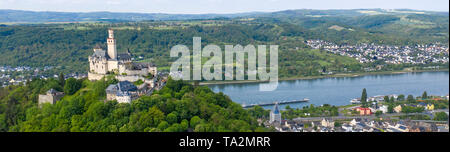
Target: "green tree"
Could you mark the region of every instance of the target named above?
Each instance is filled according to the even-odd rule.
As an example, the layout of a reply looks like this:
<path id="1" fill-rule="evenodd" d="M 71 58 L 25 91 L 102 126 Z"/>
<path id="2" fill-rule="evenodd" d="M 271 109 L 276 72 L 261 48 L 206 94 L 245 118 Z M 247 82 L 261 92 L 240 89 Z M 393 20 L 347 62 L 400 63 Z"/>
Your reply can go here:
<path id="1" fill-rule="evenodd" d="M 384 96 L 384 101 L 388 103 L 391 102 L 388 96 Z"/>
<path id="2" fill-rule="evenodd" d="M 174 112 L 171 113 L 166 116 L 166 120 L 169 124 L 173 124 L 178 122 L 177 118 L 177 114 Z"/>
<path id="3" fill-rule="evenodd" d="M 60 86 L 63 88 L 64 88 L 65 80 L 64 74 L 61 72 L 58 77 Z"/>
<path id="4" fill-rule="evenodd" d="M 435 114 L 435 115 L 433 119 L 433 120 L 440 121 L 448 121 L 448 115 L 444 112 L 438 112 L 436 113 Z"/>
<path id="5" fill-rule="evenodd" d="M 266 110 L 260 106 L 255 106 L 249 109 L 249 113 L 253 116 L 257 118 L 266 118 L 268 117 L 270 112 L 267 110 Z"/>
<path id="6" fill-rule="evenodd" d="M 424 111 L 424 107 L 415 107 L 409 106 L 405 106 L 403 107 L 402 108 L 402 112 L 405 113 L 419 113 Z"/>
<path id="7" fill-rule="evenodd" d="M 288 105 L 284 107 L 286 108 L 284 109 L 288 110 L 293 109 Z"/>
<path id="8" fill-rule="evenodd" d="M 411 103 L 415 102 L 415 100 L 413 96 L 412 95 L 408 95 L 407 98 L 407 102 Z"/>
<path id="9" fill-rule="evenodd" d="M 211 117 L 211 121 L 215 126 L 219 126 L 220 125 L 224 122 L 224 118 L 223 115 L 217 114 L 219 113 L 214 113 Z"/>
<path id="10" fill-rule="evenodd" d="M 376 111 L 375 114 L 377 117 L 381 116 L 383 114 L 382 111 Z"/>
<path id="11" fill-rule="evenodd" d="M 152 118 L 152 122 L 153 120 L 152 126 L 156 127 L 156 125 L 157 125 L 162 121 L 164 120 L 164 113 L 161 111 L 155 106 L 153 107 L 152 107 L 148 110 L 147 115 L 150 115 Z"/>
<path id="12" fill-rule="evenodd" d="M 176 123 L 173 124 L 173 125 L 164 130 L 164 132 L 181 132 L 182 130 L 182 128 L 180 124 Z"/>
<path id="13" fill-rule="evenodd" d="M 7 131 L 7 126 L 5 116 L 4 114 L 0 114 L 0 132 L 4 132 Z"/>
<path id="14" fill-rule="evenodd" d="M 388 113 L 394 113 L 394 105 L 393 104 L 389 104 L 388 107 Z"/>
<path id="15" fill-rule="evenodd" d="M 80 84 L 82 83 L 77 80 L 78 79 L 72 78 L 68 78 L 65 83 L 64 88 L 64 90 L 65 94 L 69 95 L 73 95 L 75 93 L 80 89 L 82 85 Z"/>
<path id="16" fill-rule="evenodd" d="M 190 126 L 191 128 L 195 128 L 196 126 L 197 125 L 201 123 L 202 119 L 200 117 L 196 116 L 195 116 L 191 118 L 190 122 Z"/>
<path id="17" fill-rule="evenodd" d="M 404 101 L 405 99 L 405 95 L 401 94 L 397 97 L 398 102 L 399 101 Z"/>
<path id="18" fill-rule="evenodd" d="M 428 96 L 426 91 L 424 91 L 422 95 L 422 99 L 428 99 Z"/>
<path id="19" fill-rule="evenodd" d="M 156 127 L 160 130 L 164 130 L 170 126 L 168 122 L 166 121 L 161 121 L 159 125 Z"/>
<path id="20" fill-rule="evenodd" d="M 182 131 L 186 131 L 189 127 L 189 121 L 185 119 L 183 119 L 180 124 Z"/>
<path id="21" fill-rule="evenodd" d="M 367 95 L 366 88 L 364 88 L 362 92 L 361 99 L 362 107 L 368 107 L 367 99 Z"/>

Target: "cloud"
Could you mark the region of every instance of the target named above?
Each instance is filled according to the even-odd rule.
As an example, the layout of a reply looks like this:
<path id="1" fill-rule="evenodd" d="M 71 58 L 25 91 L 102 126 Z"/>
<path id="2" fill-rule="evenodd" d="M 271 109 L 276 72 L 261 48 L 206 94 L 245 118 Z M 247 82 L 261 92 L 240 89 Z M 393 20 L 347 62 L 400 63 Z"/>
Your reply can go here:
<path id="1" fill-rule="evenodd" d="M 122 3 L 120 1 L 116 1 L 110 0 L 106 2 L 108 5 L 119 5 Z"/>

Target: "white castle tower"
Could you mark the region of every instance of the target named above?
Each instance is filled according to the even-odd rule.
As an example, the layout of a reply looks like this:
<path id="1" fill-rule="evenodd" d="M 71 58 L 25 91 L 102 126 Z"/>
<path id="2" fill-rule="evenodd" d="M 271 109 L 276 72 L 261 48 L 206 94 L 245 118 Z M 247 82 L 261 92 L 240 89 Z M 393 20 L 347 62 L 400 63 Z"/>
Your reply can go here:
<path id="1" fill-rule="evenodd" d="M 107 46 L 108 48 L 107 53 L 110 58 L 116 60 L 117 58 L 116 41 L 114 37 L 114 31 L 111 29 L 108 30 L 109 34 L 109 35 L 107 39 Z"/>

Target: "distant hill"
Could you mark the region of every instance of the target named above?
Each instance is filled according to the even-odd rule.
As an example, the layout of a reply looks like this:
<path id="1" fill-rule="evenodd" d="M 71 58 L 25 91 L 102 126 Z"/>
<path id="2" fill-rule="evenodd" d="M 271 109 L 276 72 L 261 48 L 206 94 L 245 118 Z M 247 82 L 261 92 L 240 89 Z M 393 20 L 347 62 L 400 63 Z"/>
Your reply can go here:
<path id="1" fill-rule="evenodd" d="M 261 14 L 256 12 L 254 13 L 248 13 L 226 14 L 174 14 L 152 13 L 127 13 L 105 12 L 90 12 L 86 13 L 76 12 L 39 12 L 33 11 L 11 10 L 0 10 L 0 22 L 38 23 L 49 22 L 74 22 L 97 21 L 132 21 L 155 20 L 177 20 L 200 19 L 224 18 Z"/>
<path id="2" fill-rule="evenodd" d="M 393 10 L 379 9 L 365 9 L 343 10 L 312 10 L 304 9 L 302 10 L 289 10 L 264 14 L 258 14 L 254 16 L 265 22 L 280 23 L 290 23 L 319 34 L 318 37 L 323 37 L 320 39 L 328 39 L 331 41 L 344 43 L 357 40 L 364 40 L 371 36 L 372 41 L 375 35 L 383 35 L 379 42 L 384 43 L 388 41 L 397 41 L 393 39 L 402 38 L 421 40 L 440 41 L 444 43 L 448 41 L 449 31 L 449 12 L 438 12 L 402 9 Z"/>
<path id="3" fill-rule="evenodd" d="M 10 10 L 0 9 L 0 22 L 38 23 L 41 22 L 73 22 L 96 21 L 132 21 L 155 20 L 180 20 L 201 19 L 224 18 L 247 17 L 254 17 L 291 18 L 299 18 L 312 17 L 316 18 L 327 17 L 354 17 L 372 15 L 409 15 L 413 14 L 446 16 L 448 17 L 448 12 L 437 12 L 402 9 L 393 10 L 379 9 L 364 9 L 342 10 L 313 10 L 307 9 L 289 10 L 274 12 L 253 12 L 229 14 L 175 14 L 153 13 L 129 13 L 107 12 L 64 12 L 34 11 Z"/>
<path id="4" fill-rule="evenodd" d="M 65 73 L 74 72 L 86 72 L 88 68 L 87 58 L 92 52 L 92 48 L 97 45 L 104 45 L 107 29 L 112 28 L 116 30 L 117 36 L 118 50 L 124 51 L 129 49 L 135 57 L 141 57 L 157 64 L 158 67 L 168 68 L 174 58 L 170 58 L 169 51 L 171 47 L 180 44 L 192 44 L 192 37 L 196 36 L 201 37 L 205 43 L 220 44 L 276 44 L 280 46 L 280 77 L 320 75 L 318 70 L 325 68 L 331 71 L 339 72 L 344 67 L 352 71 L 361 70 L 361 64 L 353 59 L 315 50 L 310 50 L 304 40 L 318 39 L 339 44 L 351 44 L 370 43 L 399 46 L 436 43 L 448 45 L 449 37 L 449 15 L 445 12 L 435 12 L 411 10 L 360 9 L 354 10 L 311 10 L 303 9 L 264 13 L 260 12 L 233 14 L 211 14 L 189 15 L 164 14 L 126 13 L 96 12 L 84 13 L 40 12 L 5 10 L 0 10 L 0 61 L 0 65 L 44 67 L 48 65 L 55 66 L 60 66 Z M 56 24 L 39 24 L 52 22 Z M 164 20 L 151 22 L 148 20 Z M 80 23 L 65 23 L 67 22 L 82 22 Z"/>

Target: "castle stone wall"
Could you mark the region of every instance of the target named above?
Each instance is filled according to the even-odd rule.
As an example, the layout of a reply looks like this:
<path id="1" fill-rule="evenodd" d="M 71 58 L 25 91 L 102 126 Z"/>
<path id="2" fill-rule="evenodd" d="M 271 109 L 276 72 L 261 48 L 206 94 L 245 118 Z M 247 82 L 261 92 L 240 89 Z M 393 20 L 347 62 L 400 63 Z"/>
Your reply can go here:
<path id="1" fill-rule="evenodd" d="M 106 59 L 104 59 L 98 60 L 93 58 L 89 60 L 90 64 L 90 71 L 94 73 L 102 74 L 106 74 L 108 70 L 108 63 Z"/>
<path id="2" fill-rule="evenodd" d="M 139 80 L 139 79 L 143 80 L 145 79 L 141 76 L 131 75 L 117 75 L 116 78 L 117 79 L 120 81 L 126 81 L 135 82 Z"/>
<path id="3" fill-rule="evenodd" d="M 92 81 L 97 80 L 103 79 L 102 78 L 106 75 L 102 74 L 97 74 L 89 72 L 88 73 L 88 79 Z"/>
<path id="4" fill-rule="evenodd" d="M 108 71 L 111 71 L 118 70 L 118 64 L 119 64 L 117 60 L 111 60 L 107 62 L 108 67 Z"/>
<path id="5" fill-rule="evenodd" d="M 116 99 L 116 94 L 107 94 L 107 99 L 108 101 Z"/>
<path id="6" fill-rule="evenodd" d="M 64 94 L 62 93 L 63 94 L 59 94 L 54 96 L 50 94 L 43 95 L 39 95 L 38 97 L 38 101 L 39 105 L 41 105 L 45 103 L 55 104 L 56 102 L 57 101 L 61 99 L 63 96 L 64 98 Z"/>
<path id="7" fill-rule="evenodd" d="M 39 105 L 46 103 L 54 104 L 54 101 L 53 96 L 49 95 L 39 95 Z"/>
<path id="8" fill-rule="evenodd" d="M 116 99 L 118 103 L 131 103 L 131 99 L 132 100 L 130 96 L 117 96 Z"/>

